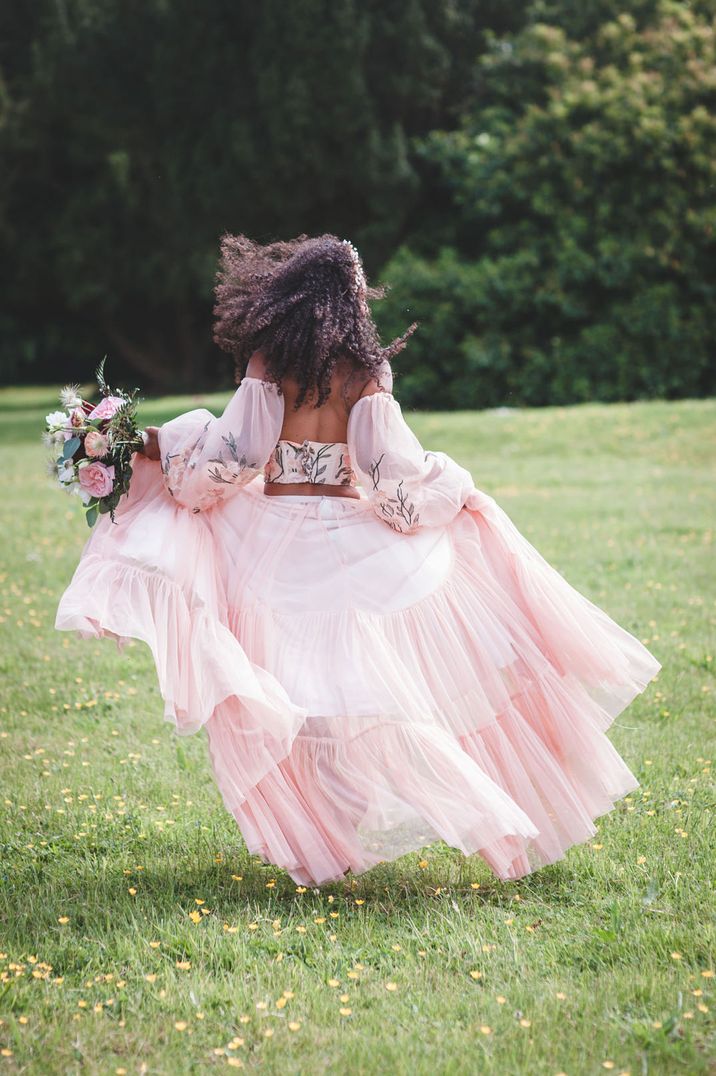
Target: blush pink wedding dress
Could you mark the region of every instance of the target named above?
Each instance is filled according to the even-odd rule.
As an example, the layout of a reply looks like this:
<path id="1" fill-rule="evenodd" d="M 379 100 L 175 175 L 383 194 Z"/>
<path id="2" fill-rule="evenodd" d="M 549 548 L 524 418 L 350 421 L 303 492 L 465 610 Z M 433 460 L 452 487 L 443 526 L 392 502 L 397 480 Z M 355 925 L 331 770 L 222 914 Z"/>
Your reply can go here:
<path id="1" fill-rule="evenodd" d="M 478 853 L 500 879 L 515 879 L 555 860 L 596 833 L 594 821 L 639 783 L 604 733 L 662 667 L 646 647 L 568 583 L 522 535 L 492 497 L 476 489 L 469 473 L 444 452 L 423 450 L 390 391 L 362 397 L 350 411 L 346 444 L 329 447 L 326 472 L 317 467 L 315 442 L 286 442 L 318 483 L 340 470 L 361 497 L 265 496 L 263 475 L 276 472 L 285 401 L 275 385 L 246 376 L 219 419 L 203 408 L 181 415 L 160 428 L 161 463 L 136 455 L 131 489 L 111 519 L 100 516 L 58 606 L 55 627 L 89 637 L 144 640 L 152 650 L 167 719 L 182 736 L 206 729 L 211 765 L 225 805 L 234 817 L 249 850 L 304 885 L 321 885 L 440 840 L 466 854 Z"/>

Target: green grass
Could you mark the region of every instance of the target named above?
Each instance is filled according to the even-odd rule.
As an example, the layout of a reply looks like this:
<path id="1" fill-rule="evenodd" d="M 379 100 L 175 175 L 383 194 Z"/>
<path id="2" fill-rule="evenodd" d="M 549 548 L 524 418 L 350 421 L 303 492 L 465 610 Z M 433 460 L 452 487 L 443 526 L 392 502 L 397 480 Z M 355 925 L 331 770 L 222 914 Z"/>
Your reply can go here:
<path id="1" fill-rule="evenodd" d="M 39 1073 L 205 1073 L 235 1065 L 272 1073 L 508 1074 L 512 1075 L 716 1073 L 714 915 L 714 629 L 716 622 L 714 557 L 716 400 L 406 416 L 425 445 L 452 453 L 569 581 L 645 642 L 664 665 L 658 678 L 611 727 L 609 736 L 641 782 L 641 787 L 598 821 L 598 837 L 569 851 L 564 860 L 515 883 L 500 883 L 482 861 L 439 843 L 342 884 L 301 892 L 288 876 L 249 856 L 213 782 L 203 734 L 180 741 L 164 721 L 149 650 L 137 642 L 120 654 L 110 641 L 84 641 L 53 630 L 55 609 L 88 533 L 79 504 L 49 485 L 39 436 L 45 412 L 56 408 L 55 388 L 0 390 L 2 549 L 0 553 L 2 698 L 0 708 L 0 1044 L 0 1071 Z M 220 411 L 224 396 L 147 401 L 142 421 L 153 424 L 198 405 Z"/>

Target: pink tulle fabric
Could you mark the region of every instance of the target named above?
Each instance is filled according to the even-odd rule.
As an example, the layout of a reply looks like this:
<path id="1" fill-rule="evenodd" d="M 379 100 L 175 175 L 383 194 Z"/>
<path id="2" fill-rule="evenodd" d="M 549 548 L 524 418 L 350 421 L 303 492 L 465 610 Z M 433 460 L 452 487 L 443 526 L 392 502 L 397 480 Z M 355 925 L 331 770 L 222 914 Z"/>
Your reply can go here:
<path id="1" fill-rule="evenodd" d="M 160 429 L 161 464 L 137 455 L 130 493 L 120 504 L 114 526 L 106 515 L 97 522 L 58 608 L 55 627 L 88 637 L 109 636 L 121 647 L 129 637 L 145 640 L 154 655 L 166 719 L 183 735 L 205 728 L 213 774 L 250 852 L 286 871 L 300 885 L 321 885 L 441 840 L 468 855 L 479 854 L 498 878 L 515 879 L 554 861 L 596 833 L 594 822 L 639 783 L 605 734 L 612 722 L 658 673 L 661 664 L 640 642 L 569 584 L 524 537 L 492 497 L 476 489 L 469 473 L 444 453 L 423 450 L 390 392 L 361 398 L 350 413 L 347 445 L 361 488 L 361 498 L 264 496 L 262 470 L 280 436 L 284 401 L 274 386 L 246 377 L 220 419 L 199 408 Z"/>

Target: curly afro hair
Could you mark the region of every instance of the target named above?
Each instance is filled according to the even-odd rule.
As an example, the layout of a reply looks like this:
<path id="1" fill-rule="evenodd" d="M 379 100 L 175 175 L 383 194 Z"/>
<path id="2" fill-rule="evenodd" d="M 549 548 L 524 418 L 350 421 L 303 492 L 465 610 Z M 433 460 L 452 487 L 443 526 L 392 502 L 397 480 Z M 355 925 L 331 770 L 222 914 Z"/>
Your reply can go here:
<path id="1" fill-rule="evenodd" d="M 241 380 L 251 356 L 260 351 L 266 362 L 265 378 L 278 384 L 285 376 L 295 380 L 300 389 L 293 407 L 297 408 L 309 397 L 317 408 L 329 397 L 332 372 L 339 361 L 347 361 L 353 370 L 362 370 L 380 382 L 381 367 L 403 348 L 418 324 L 414 322 L 403 335 L 382 348 L 367 300 L 383 297 L 386 288 L 368 286 L 359 256 L 352 244 L 327 233 L 314 238 L 303 234 L 294 239 L 261 245 L 242 235 L 223 234 L 220 243 L 220 267 L 216 274 L 214 342 L 235 357 L 237 383 Z"/>

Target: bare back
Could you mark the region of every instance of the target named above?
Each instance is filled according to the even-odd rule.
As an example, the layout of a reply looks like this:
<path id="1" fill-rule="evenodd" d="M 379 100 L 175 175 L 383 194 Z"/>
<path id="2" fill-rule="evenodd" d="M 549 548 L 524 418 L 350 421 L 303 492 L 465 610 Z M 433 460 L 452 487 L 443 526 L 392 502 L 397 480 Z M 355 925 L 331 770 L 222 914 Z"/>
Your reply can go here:
<path id="1" fill-rule="evenodd" d="M 348 362 L 336 365 L 331 380 L 331 390 L 328 399 L 319 407 L 314 407 L 311 397 L 294 410 L 294 405 L 299 393 L 299 385 L 294 379 L 286 378 L 280 383 L 286 405 L 280 439 L 295 441 L 345 442 L 347 438 L 347 423 L 351 408 L 361 396 L 379 390 L 377 383 L 364 371 L 356 370 Z M 294 483 L 290 485 L 267 482 L 263 491 L 268 495 L 322 495 L 359 497 L 358 491 L 351 487 L 323 484 L 319 486 L 312 483 Z M 263 359 L 257 352 L 250 360 L 246 372 L 248 376 L 262 377 L 265 370 Z"/>

